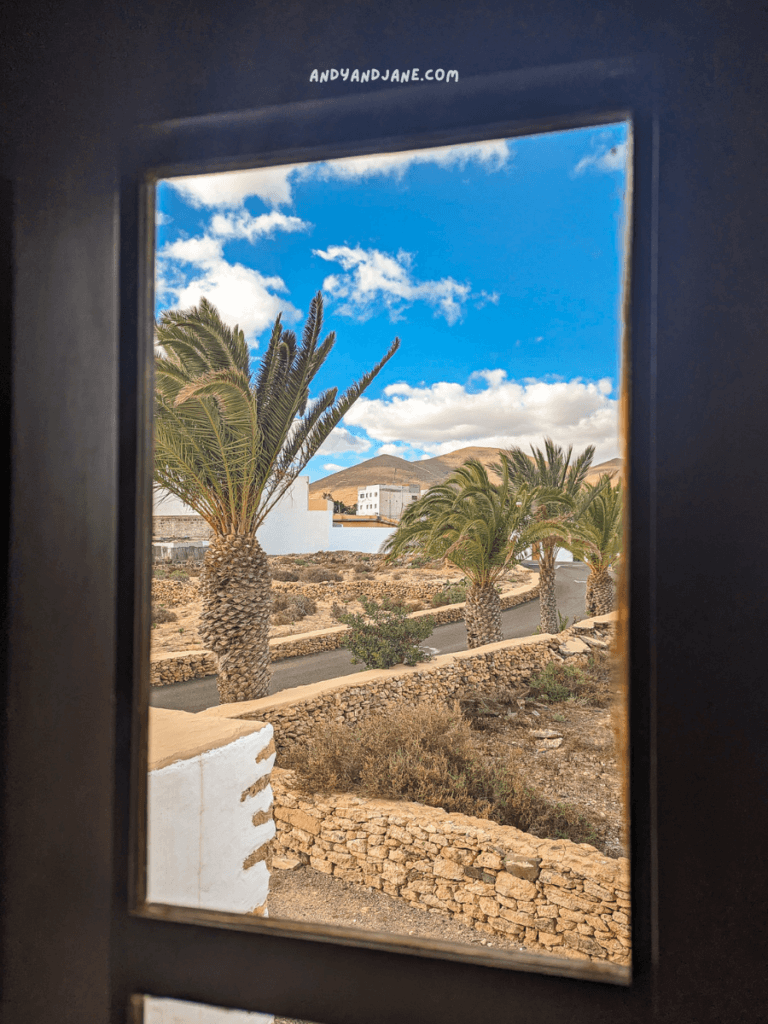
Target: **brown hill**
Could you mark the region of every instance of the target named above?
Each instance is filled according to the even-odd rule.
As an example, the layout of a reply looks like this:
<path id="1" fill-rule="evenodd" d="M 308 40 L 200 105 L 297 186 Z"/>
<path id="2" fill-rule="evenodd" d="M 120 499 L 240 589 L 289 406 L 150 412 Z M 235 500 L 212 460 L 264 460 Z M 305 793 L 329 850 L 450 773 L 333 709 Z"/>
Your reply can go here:
<path id="1" fill-rule="evenodd" d="M 492 468 L 499 459 L 501 448 L 468 446 L 439 457 L 411 462 L 395 456 L 383 455 L 372 458 L 316 481 L 310 485 L 310 503 L 316 503 L 324 493 L 331 493 L 333 498 L 349 505 L 356 504 L 358 488 L 379 484 L 392 484 L 401 485 L 416 484 L 425 489 L 443 480 L 470 458 L 476 459 L 486 466 L 492 480 L 496 482 L 499 478 Z M 617 458 L 593 466 L 587 476 L 587 482 L 596 482 L 600 475 L 607 472 L 615 475 L 621 472 L 622 460 Z"/>
<path id="2" fill-rule="evenodd" d="M 425 489 L 441 481 L 449 473 L 424 468 L 425 462 L 411 462 L 395 456 L 381 455 L 364 461 L 355 466 L 337 472 L 310 484 L 310 502 L 320 498 L 325 493 L 331 493 L 334 499 L 353 506 L 357 501 L 358 488 L 379 484 L 389 484 L 402 485 L 416 484 Z"/>

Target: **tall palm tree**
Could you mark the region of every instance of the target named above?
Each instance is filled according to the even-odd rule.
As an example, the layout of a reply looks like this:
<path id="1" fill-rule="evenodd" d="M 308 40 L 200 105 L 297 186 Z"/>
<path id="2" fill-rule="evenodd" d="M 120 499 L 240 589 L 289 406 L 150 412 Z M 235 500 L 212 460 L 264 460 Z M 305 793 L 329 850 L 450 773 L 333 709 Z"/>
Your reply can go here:
<path id="1" fill-rule="evenodd" d="M 597 485 L 587 485 L 588 491 L 598 491 L 597 496 L 588 506 L 581 520 L 571 528 L 571 535 L 566 545 L 575 556 L 590 566 L 590 573 L 587 580 L 586 609 L 587 617 L 605 614 L 612 610 L 614 602 L 614 586 L 610 571 L 619 555 L 622 543 L 623 509 L 622 493 L 620 480 L 613 488 L 610 475 L 604 474 Z"/>
<path id="2" fill-rule="evenodd" d="M 544 451 L 531 445 L 532 459 L 516 446 L 501 454 L 501 467 L 506 466 L 511 480 L 518 486 L 526 485 L 534 494 L 533 523 L 529 524 L 528 534 L 539 543 L 540 601 L 540 628 L 543 633 L 558 633 L 560 629 L 557 611 L 555 584 L 555 555 L 557 547 L 566 546 L 569 535 L 566 528 L 579 521 L 603 485 L 589 491 L 584 488 L 584 481 L 594 455 L 594 446 L 590 446 L 571 464 L 572 445 L 565 451 L 547 437 L 544 443 Z"/>
<path id="3" fill-rule="evenodd" d="M 284 330 L 278 314 L 267 349 L 255 374 L 250 371 L 248 347 L 242 330 L 226 326 L 215 307 L 204 298 L 192 309 L 163 311 L 156 326 L 154 480 L 206 519 L 214 534 L 201 572 L 201 637 L 218 658 L 218 685 L 221 704 L 265 696 L 269 683 L 270 576 L 267 558 L 256 537 L 257 529 L 336 425 L 399 347 L 398 337 L 382 360 L 339 398 L 334 387 L 309 400 L 310 385 L 335 343 L 335 331 L 318 344 L 324 312 L 321 292 L 313 298 L 300 346 L 293 331 Z"/>
<path id="4" fill-rule="evenodd" d="M 500 599 L 495 585 L 522 556 L 530 542 L 523 530 L 523 524 L 532 518 L 532 493 L 526 486 L 512 487 L 506 464 L 500 467 L 500 484 L 492 483 L 484 466 L 476 460 L 469 460 L 442 483 L 431 488 L 418 500 L 405 509 L 396 532 L 385 543 L 382 549 L 390 562 L 403 555 L 446 559 L 463 572 L 469 581 L 465 609 L 468 648 L 472 648 L 502 640 Z"/>

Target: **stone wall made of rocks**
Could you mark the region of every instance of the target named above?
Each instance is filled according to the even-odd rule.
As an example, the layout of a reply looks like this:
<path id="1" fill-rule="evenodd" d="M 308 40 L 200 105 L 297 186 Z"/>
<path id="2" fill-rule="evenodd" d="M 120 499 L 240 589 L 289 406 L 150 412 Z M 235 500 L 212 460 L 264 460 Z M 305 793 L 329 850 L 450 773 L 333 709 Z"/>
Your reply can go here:
<path id="1" fill-rule="evenodd" d="M 150 685 L 155 686 L 167 685 L 215 674 L 217 673 L 217 660 L 215 654 L 206 650 L 192 650 L 181 653 L 158 654 L 152 656 L 150 668 Z"/>
<path id="2" fill-rule="evenodd" d="M 175 540 L 179 539 L 202 540 L 210 539 L 213 535 L 213 531 L 201 516 L 196 515 L 184 516 L 155 516 L 153 518 L 153 540 Z"/>
<path id="3" fill-rule="evenodd" d="M 173 607 L 188 604 L 198 599 L 199 595 L 199 579 L 194 578 L 187 581 L 164 579 L 153 579 L 151 585 L 151 598 L 153 602 L 166 607 Z"/>
<path id="4" fill-rule="evenodd" d="M 371 799 L 348 794 L 303 795 L 292 788 L 292 772 L 274 768 L 272 778 L 277 833 L 272 842 L 273 856 L 297 859 L 318 871 L 380 890 L 422 909 L 445 914 L 477 930 L 518 940 L 527 950 L 575 959 L 629 966 L 631 961 L 630 880 L 628 859 L 610 859 L 588 844 L 541 839 L 512 827 L 419 804 Z"/>
<path id="5" fill-rule="evenodd" d="M 335 627 L 270 640 L 271 661 L 275 661 L 342 648 L 348 633 L 348 627 L 340 625 Z M 152 657 L 152 685 L 164 685 L 197 677 L 187 667 L 188 652 Z M 152 600 L 170 607 L 186 604 L 198 597 L 198 580 L 192 580 L 188 582 L 165 580 L 152 580 Z M 538 594 L 538 577 L 533 581 L 501 595 L 502 608 L 507 609 L 534 599 Z M 416 618 L 433 614 L 437 625 L 458 621 L 464 618 L 464 603 L 431 610 L 415 612 L 410 617 Z M 211 664 L 215 666 L 215 657 L 210 651 Z M 203 674 L 214 674 L 215 668 Z M 175 657 L 179 665 L 172 664 Z"/>
<path id="6" fill-rule="evenodd" d="M 399 602 L 422 600 L 428 600 L 444 589 L 445 579 L 427 579 L 403 585 L 397 581 L 372 578 L 364 578 L 341 581 L 315 582 L 291 582 L 273 581 L 273 586 L 277 591 L 287 593 L 301 593 L 316 600 L 326 600 L 330 598 L 339 601 L 358 599 L 363 596 L 376 600 L 386 597 Z"/>
<path id="7" fill-rule="evenodd" d="M 556 635 L 544 634 L 508 640 L 474 649 L 436 657 L 433 661 L 411 667 L 399 666 L 384 670 L 371 670 L 290 689 L 253 701 L 224 705 L 208 709 L 200 714 L 237 718 L 253 718 L 268 722 L 274 727 L 278 752 L 281 757 L 324 723 L 355 723 L 374 713 L 431 702 L 445 704 L 471 693 L 495 694 L 499 689 L 509 692 L 526 685 L 529 679 L 551 661 L 584 663 L 593 648 L 607 649 L 610 645 L 618 612 L 612 613 L 583 621 Z"/>

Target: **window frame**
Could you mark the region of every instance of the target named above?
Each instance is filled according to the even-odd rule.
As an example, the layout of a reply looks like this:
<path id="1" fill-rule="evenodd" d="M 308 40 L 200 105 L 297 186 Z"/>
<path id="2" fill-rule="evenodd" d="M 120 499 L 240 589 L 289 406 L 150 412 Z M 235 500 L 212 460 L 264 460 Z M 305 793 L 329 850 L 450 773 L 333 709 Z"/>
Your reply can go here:
<path id="1" fill-rule="evenodd" d="M 118 635 L 116 766 L 117 861 L 111 1020 L 123 1021 L 130 998 L 139 992 L 341 1024 L 443 1020 L 456 1011 L 489 1019 L 514 1000 L 524 1019 L 551 1020 L 552 1007 L 567 1000 L 571 1022 L 645 1015 L 650 1004 L 657 961 L 653 739 L 652 611 L 656 231 L 658 135 L 652 61 L 634 58 L 479 76 L 451 86 L 423 86 L 145 125 L 122 151 L 120 173 L 120 486 L 118 530 Z M 502 969 L 492 953 L 467 957 L 434 944 L 367 936 L 357 930 L 267 921 L 185 908 L 138 905 L 144 888 L 141 846 L 146 797 L 146 726 L 148 701 L 151 507 L 151 379 L 154 180 L 182 173 L 200 173 L 458 143 L 609 123 L 629 120 L 633 139 L 631 238 L 625 294 L 625 333 L 632 338 L 624 376 L 632 381 L 631 405 L 627 411 L 628 494 L 633 517 L 626 602 L 632 608 L 627 645 L 635 684 L 629 688 L 633 966 L 629 984 L 622 970 L 539 956 L 510 956 Z M 347 971 L 366 982 L 345 990 L 343 1006 L 333 979 Z M 169 945 L 175 949 L 172 964 L 161 954 Z"/>

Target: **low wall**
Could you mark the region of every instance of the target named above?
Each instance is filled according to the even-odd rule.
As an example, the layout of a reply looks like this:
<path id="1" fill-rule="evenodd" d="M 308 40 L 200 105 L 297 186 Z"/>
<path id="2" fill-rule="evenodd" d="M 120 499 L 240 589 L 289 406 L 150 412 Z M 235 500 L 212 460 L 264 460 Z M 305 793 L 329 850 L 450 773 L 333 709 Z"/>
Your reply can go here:
<path id="1" fill-rule="evenodd" d="M 170 515 L 166 516 L 153 515 L 153 541 L 185 539 L 194 540 L 209 540 L 213 535 L 213 531 L 200 515 Z"/>
<path id="2" fill-rule="evenodd" d="M 275 856 L 295 856 L 316 870 L 378 889 L 422 909 L 438 911 L 486 933 L 516 938 L 526 949 L 577 959 L 628 965 L 630 961 L 630 880 L 628 859 L 609 859 L 587 844 L 538 838 L 515 828 L 414 803 L 368 799 L 348 794 L 301 795 L 291 790 L 292 772 L 276 769 L 273 774 L 277 833 L 272 845 Z"/>
<path id="3" fill-rule="evenodd" d="M 180 653 L 161 653 L 151 656 L 150 669 L 150 686 L 156 686 L 168 685 L 217 674 L 218 668 L 216 655 L 211 651 L 200 649 L 187 651 Z"/>
<path id="4" fill-rule="evenodd" d="M 168 607 L 172 607 L 191 603 L 199 597 L 199 578 L 193 578 L 188 581 L 164 579 L 153 579 L 151 583 L 151 597 L 153 601 Z"/>
<path id="5" fill-rule="evenodd" d="M 280 593 L 301 593 L 311 598 L 323 600 L 332 599 L 338 601 L 359 599 L 364 596 L 376 600 L 380 600 L 386 597 L 399 602 L 427 600 L 444 589 L 445 579 L 428 578 L 415 582 L 404 584 L 392 579 L 385 580 L 362 576 L 361 578 L 339 581 L 315 582 L 286 582 L 275 580 L 272 584 L 274 591 Z"/>
<path id="6" fill-rule="evenodd" d="M 147 901 L 265 916 L 271 860 L 270 842 L 275 836 L 270 778 L 275 759 L 273 729 L 263 722 L 206 719 L 198 715 L 150 707 L 149 712 L 147 878 Z"/>
<path id="7" fill-rule="evenodd" d="M 209 541 L 197 540 L 184 540 L 153 542 L 152 547 L 152 564 L 173 564 L 203 563 L 209 545 Z"/>
<path id="8" fill-rule="evenodd" d="M 384 670 L 371 670 L 289 689 L 257 700 L 222 705 L 205 710 L 199 715 L 241 720 L 253 718 L 268 722 L 274 726 L 278 751 L 280 756 L 324 723 L 338 722 L 353 724 L 373 713 L 431 702 L 447 703 L 471 693 L 485 692 L 491 694 L 501 689 L 508 691 L 523 685 L 550 661 L 584 662 L 593 647 L 607 648 L 617 617 L 616 611 L 578 623 L 557 635 L 544 634 L 508 640 L 474 649 L 436 657 L 433 661 L 411 667 L 399 666 Z"/>
<path id="9" fill-rule="evenodd" d="M 216 673 L 218 667 L 213 652 L 194 650 L 151 656 L 150 683 L 154 686 L 166 685 Z M 345 625 L 323 629 L 270 640 L 270 657 L 272 662 L 332 650 L 344 647 L 349 630 Z M 197 597 L 198 580 L 186 582 L 155 579 L 152 583 L 153 599 L 170 607 L 188 603 Z M 505 610 L 534 599 L 539 595 L 538 576 L 534 580 L 501 595 L 501 607 Z M 411 613 L 411 619 L 430 615 L 434 617 L 436 626 L 464 619 L 464 607 L 462 603 Z M 201 655 L 208 655 L 207 660 L 201 661 Z"/>

